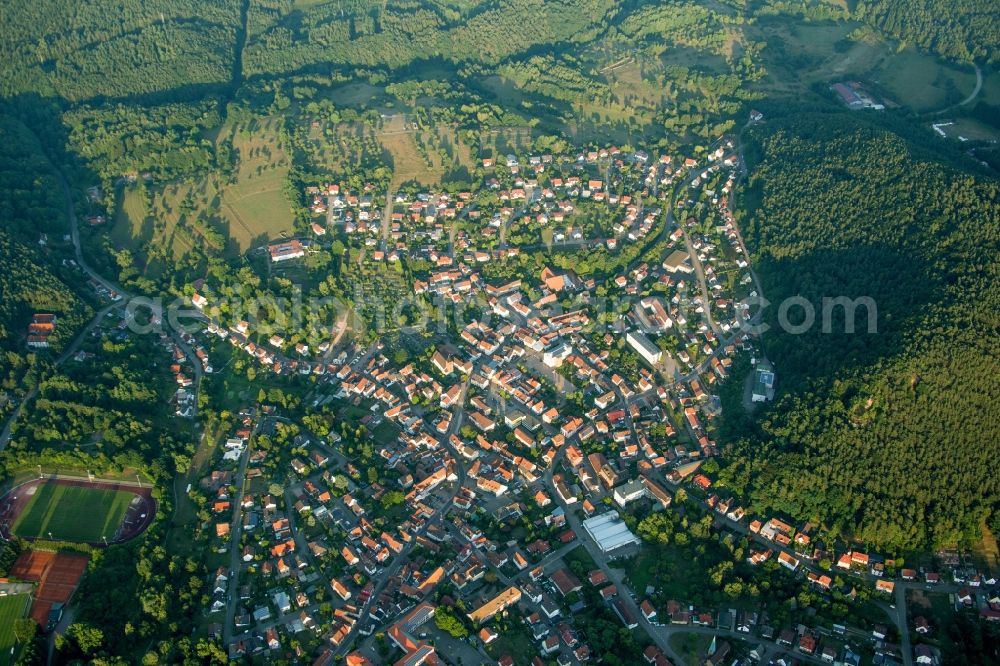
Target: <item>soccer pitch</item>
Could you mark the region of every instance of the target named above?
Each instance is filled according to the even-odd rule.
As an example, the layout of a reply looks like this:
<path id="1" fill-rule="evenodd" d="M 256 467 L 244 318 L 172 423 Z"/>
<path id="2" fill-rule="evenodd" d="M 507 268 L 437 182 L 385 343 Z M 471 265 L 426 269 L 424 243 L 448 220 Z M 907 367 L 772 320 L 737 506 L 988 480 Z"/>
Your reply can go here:
<path id="1" fill-rule="evenodd" d="M 51 532 L 51 539 L 76 542 L 100 542 L 102 537 L 113 538 L 134 495 L 126 491 L 117 491 L 44 482 L 36 491 L 13 525 L 12 533 L 22 537 L 48 539 Z"/>
<path id="2" fill-rule="evenodd" d="M 6 664 L 11 663 L 11 648 L 16 642 L 14 627 L 15 620 L 26 617 L 29 606 L 29 596 L 24 594 L 0 597 L 0 664 Z"/>

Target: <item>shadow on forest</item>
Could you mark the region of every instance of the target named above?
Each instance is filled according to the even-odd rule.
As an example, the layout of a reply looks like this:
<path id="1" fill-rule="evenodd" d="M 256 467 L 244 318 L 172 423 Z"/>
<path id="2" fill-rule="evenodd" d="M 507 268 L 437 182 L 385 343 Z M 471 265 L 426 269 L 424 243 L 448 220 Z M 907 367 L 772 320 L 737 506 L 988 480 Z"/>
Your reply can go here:
<path id="1" fill-rule="evenodd" d="M 783 389 L 792 390 L 808 381 L 832 381 L 849 375 L 852 369 L 869 367 L 900 353 L 926 313 L 945 300 L 943 277 L 933 273 L 925 263 L 895 247 L 873 242 L 844 249 L 823 249 L 811 251 L 794 258 L 775 258 L 765 255 L 758 260 L 756 268 L 768 303 L 763 321 L 771 328 L 763 335 L 762 341 L 769 359 L 775 364 Z M 824 299 L 840 299 L 871 299 L 875 306 L 875 333 L 869 333 L 869 308 L 861 304 L 854 308 L 854 332 L 849 332 L 845 307 L 832 307 L 824 314 Z M 812 326 L 800 333 L 782 326 L 780 318 L 794 326 L 804 324 L 805 308 L 784 300 L 796 297 L 807 300 L 815 316 Z M 788 303 L 786 317 L 779 317 L 783 303 Z"/>

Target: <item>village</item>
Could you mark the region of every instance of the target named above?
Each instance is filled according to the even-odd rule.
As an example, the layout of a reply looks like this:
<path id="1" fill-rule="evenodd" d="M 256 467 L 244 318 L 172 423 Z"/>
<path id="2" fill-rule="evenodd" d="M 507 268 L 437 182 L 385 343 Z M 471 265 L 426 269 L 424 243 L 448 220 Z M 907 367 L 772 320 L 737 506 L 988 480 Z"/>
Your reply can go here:
<path id="1" fill-rule="evenodd" d="M 591 627 L 610 618 L 633 634 L 648 664 L 690 664 L 674 637 L 705 638 L 692 652 L 697 663 L 938 664 L 933 646 L 909 640 L 935 631 L 928 617 L 907 618 L 907 590 L 937 590 L 1000 621 L 996 578 L 957 559 L 919 570 L 826 537 L 816 526 L 748 512 L 718 478 L 716 423 L 723 407 L 717 393 L 740 363 L 745 408 L 771 400 L 779 372 L 750 332 L 757 314 L 742 301 L 761 294 L 727 199 L 742 171 L 737 145 L 723 138 L 702 161 L 606 148 L 557 159 L 549 155 L 506 156 L 493 163 L 482 194 L 437 192 L 353 193 L 337 184 L 304 192 L 314 214 L 313 236 L 271 244 L 266 257 L 276 271 L 293 264 L 335 235 L 364 250 L 361 262 L 420 264 L 412 285 L 413 296 L 475 313 L 449 326 L 403 328 L 408 353 L 395 355 L 382 342 L 308 345 L 279 334 L 258 335 L 251 319 L 228 320 L 214 305 L 210 287 L 200 284 L 190 297 L 205 323 L 200 333 L 183 336 L 208 374 L 217 355 L 245 354 L 265 372 L 311 378 L 309 413 L 334 414 L 334 427 L 315 428 L 320 419 L 289 417 L 274 405 L 243 409 L 238 428 L 226 438 L 213 472 L 193 492 L 212 513 L 206 532 L 219 556 L 205 623 L 234 659 L 273 653 L 321 654 L 316 663 L 580 664 L 592 660 Z M 628 563 L 646 548 L 636 516 L 675 511 L 709 517 L 711 540 L 749 545 L 741 562 L 762 573 L 782 570 L 804 591 L 873 607 L 881 620 L 854 614 L 841 623 L 773 624 L 763 610 L 736 603 L 696 607 L 688 599 L 668 597 L 652 583 L 638 588 Z M 584 268 L 551 264 L 493 279 L 490 267 L 537 246 L 557 249 L 560 244 L 628 256 L 615 278 L 599 284 Z M 187 355 L 176 346 L 177 415 L 190 418 L 193 411 Z"/>

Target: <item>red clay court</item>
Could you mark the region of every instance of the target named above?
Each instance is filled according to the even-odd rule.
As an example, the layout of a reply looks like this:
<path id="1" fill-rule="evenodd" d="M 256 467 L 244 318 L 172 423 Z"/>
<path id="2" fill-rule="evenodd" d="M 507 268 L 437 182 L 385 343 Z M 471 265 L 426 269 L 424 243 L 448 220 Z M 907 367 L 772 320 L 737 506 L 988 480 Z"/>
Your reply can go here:
<path id="1" fill-rule="evenodd" d="M 30 614 L 44 630 L 47 624 L 49 611 L 54 603 L 68 603 L 86 569 L 89 559 L 87 555 L 28 550 L 21 554 L 10 572 L 12 577 L 40 583 L 35 595 Z"/>

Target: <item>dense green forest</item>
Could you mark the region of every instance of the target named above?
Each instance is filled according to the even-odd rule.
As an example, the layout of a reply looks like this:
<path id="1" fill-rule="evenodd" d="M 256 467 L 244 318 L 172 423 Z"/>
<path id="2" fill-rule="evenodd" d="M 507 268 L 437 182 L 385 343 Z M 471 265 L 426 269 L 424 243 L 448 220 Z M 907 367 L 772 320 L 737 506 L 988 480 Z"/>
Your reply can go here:
<path id="1" fill-rule="evenodd" d="M 1000 481 L 995 472 L 1000 440 L 995 406 L 1000 398 L 1000 360 L 995 344 L 1000 306 L 998 247 L 1000 243 L 1000 188 L 996 180 L 973 173 L 955 157 L 926 154 L 901 135 L 855 116 L 807 114 L 750 132 L 749 158 L 753 161 L 744 226 L 770 306 L 764 348 L 776 366 L 783 395 L 760 419 L 753 436 L 739 436 L 727 478 L 732 486 L 751 495 L 755 510 L 784 512 L 797 518 L 819 520 L 834 533 L 890 549 L 922 548 L 974 540 L 983 522 L 998 520 Z M 781 329 L 777 323 L 778 303 L 793 295 L 803 296 L 815 306 L 816 324 L 799 336 Z M 830 333 L 821 332 L 822 297 L 874 298 L 878 315 L 859 307 L 855 334 L 845 333 L 844 309 L 835 309 Z M 802 323 L 802 308 L 795 307 L 788 316 L 793 324 Z M 877 317 L 877 333 L 868 333 L 868 316 Z"/>
<path id="2" fill-rule="evenodd" d="M 0 91 L 7 95 L 23 92 L 36 92 L 76 100 L 98 97 L 118 97 L 229 81 L 233 67 L 236 38 L 240 23 L 240 4 L 235 0 L 155 0 L 151 2 L 132 0 L 102 0 L 86 3 L 66 2 L 62 0 L 16 0 L 5 4 L 2 23 L 6 37 L 0 47 L 0 54 L 5 64 L 5 75 L 0 80 Z"/>
<path id="3" fill-rule="evenodd" d="M 0 145 L 0 216 L 4 220 L 3 229 L 18 238 L 31 242 L 37 241 L 39 233 L 65 233 L 67 227 L 64 198 L 52 166 L 43 151 L 41 144 L 33 132 L 15 117 L 6 113 L 0 113 L 0 136 L 4 137 Z"/>
<path id="4" fill-rule="evenodd" d="M 72 101 L 133 98 L 152 94 L 187 99 L 211 90 L 215 95 L 246 79 L 342 66 L 365 67 L 389 72 L 426 60 L 496 65 L 510 59 L 554 51 L 564 44 L 584 45 L 618 31 L 631 41 L 652 36 L 670 46 L 693 47 L 732 57 L 742 50 L 740 26 L 755 17 L 782 15 L 822 21 L 863 20 L 888 37 L 960 61 L 997 61 L 1000 36 L 997 2 L 918 0 L 858 3 L 852 12 L 843 3 L 779 0 L 745 3 L 740 0 L 705 5 L 684 0 L 664 4 L 638 0 L 617 3 L 612 0 L 491 0 L 474 3 L 406 0 L 392 3 L 357 0 L 352 2 L 295 4 L 288 0 L 155 0 L 151 2 L 99 0 L 81 5 L 60 0 L 15 0 L 7 5 L 0 22 L 7 37 L 0 46 L 6 69 L 0 88 L 5 96 L 30 92 Z"/>
<path id="5" fill-rule="evenodd" d="M 1000 4 L 995 0 L 861 0 L 856 9 L 857 16 L 885 34 L 947 57 L 962 61 L 983 60 L 994 64 L 1000 57 Z"/>
<path id="6" fill-rule="evenodd" d="M 0 230 L 0 290 L 5 295 L 0 301 L 0 339 L 4 349 L 14 348 L 18 340 L 26 335 L 27 326 L 32 314 L 40 312 L 55 313 L 59 318 L 55 331 L 50 338 L 50 344 L 58 350 L 71 338 L 76 329 L 89 315 L 90 310 L 63 282 L 58 279 L 30 248 L 12 239 L 6 231 Z"/>
<path id="7" fill-rule="evenodd" d="M 340 63 L 397 68 L 421 59 L 443 58 L 458 62 L 464 61 L 494 63 L 537 46 L 569 42 L 581 43 L 591 40 L 606 27 L 620 4 L 610 0 L 554 1 L 542 3 L 535 0 L 510 0 L 484 3 L 460 17 L 434 4 L 409 0 L 395 3 L 335 3 L 314 5 L 306 11 L 288 12 L 287 6 L 266 10 L 252 5 L 245 66 L 248 75 L 296 70 L 323 63 Z"/>
<path id="8" fill-rule="evenodd" d="M 168 368 L 170 357 L 163 349 L 156 349 L 156 337 L 130 334 L 121 327 L 97 329 L 101 337 L 87 339 L 81 349 L 89 354 L 86 359 L 67 362 L 42 382 L 28 418 L 17 420 L 10 445 L 11 451 L 82 450 L 111 457 L 131 452 L 140 455 L 151 464 L 162 456 L 178 455 L 178 467 L 186 467 L 187 448 L 172 437 L 163 413 L 173 390 Z"/>
<path id="9" fill-rule="evenodd" d="M 7 398 L 19 395 L 25 385 L 32 385 L 47 365 L 45 360 L 51 352 L 36 353 L 25 348 L 28 324 L 35 313 L 52 313 L 58 316 L 57 326 L 49 341 L 52 351 L 59 354 L 93 312 L 67 284 L 79 280 L 79 273 L 68 264 L 53 261 L 63 243 L 62 237 L 67 230 L 65 202 L 58 179 L 36 136 L 21 122 L 11 115 L 0 113 L 0 134 L 5 138 L 0 144 L 0 217 L 4 220 L 0 235 L 0 330 L 0 415 L 8 412 Z"/>

